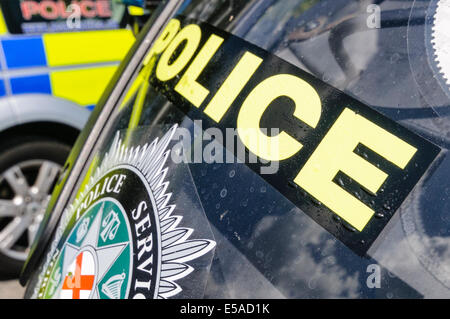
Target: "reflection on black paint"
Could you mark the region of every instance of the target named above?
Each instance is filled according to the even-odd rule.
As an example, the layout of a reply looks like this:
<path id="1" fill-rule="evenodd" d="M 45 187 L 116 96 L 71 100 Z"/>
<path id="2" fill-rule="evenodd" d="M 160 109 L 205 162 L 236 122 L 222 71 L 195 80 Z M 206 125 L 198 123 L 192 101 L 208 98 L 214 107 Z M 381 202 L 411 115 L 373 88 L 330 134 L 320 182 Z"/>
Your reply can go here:
<path id="1" fill-rule="evenodd" d="M 367 298 L 371 297 L 384 298 L 399 298 L 422 297 L 419 293 L 398 278 L 388 274 L 386 270 L 382 270 L 381 288 L 368 288 L 366 284 L 367 276 L 367 265 L 377 264 L 376 260 L 358 257 L 275 190 L 243 164 L 191 164 L 190 168 L 201 200 L 209 221 L 253 266 L 287 298 Z M 216 260 L 211 269 L 211 282 L 226 289 L 228 284 L 221 272 L 230 271 L 220 267 L 220 261 Z M 207 289 L 213 298 L 221 289 Z M 224 189 L 228 190 L 226 198 L 222 198 L 219 192 Z M 240 292 L 233 291 L 238 297 Z"/>

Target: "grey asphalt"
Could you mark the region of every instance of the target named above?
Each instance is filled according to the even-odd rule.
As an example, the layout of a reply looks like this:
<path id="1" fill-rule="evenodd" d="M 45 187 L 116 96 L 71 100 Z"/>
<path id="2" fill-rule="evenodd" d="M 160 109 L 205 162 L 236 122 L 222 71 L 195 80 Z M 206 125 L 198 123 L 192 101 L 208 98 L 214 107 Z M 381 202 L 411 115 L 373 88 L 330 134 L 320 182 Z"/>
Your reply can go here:
<path id="1" fill-rule="evenodd" d="M 25 288 L 20 285 L 18 281 L 19 280 L 0 280 L 0 299 L 22 299 L 24 295 L 25 289 Z"/>

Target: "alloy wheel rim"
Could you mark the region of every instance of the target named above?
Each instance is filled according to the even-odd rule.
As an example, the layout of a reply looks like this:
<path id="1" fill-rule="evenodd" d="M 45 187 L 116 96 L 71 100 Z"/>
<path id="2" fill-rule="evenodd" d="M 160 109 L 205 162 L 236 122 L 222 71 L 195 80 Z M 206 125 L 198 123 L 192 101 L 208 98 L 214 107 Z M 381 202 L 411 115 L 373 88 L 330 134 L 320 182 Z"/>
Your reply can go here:
<path id="1" fill-rule="evenodd" d="M 0 252 L 5 255 L 13 259 L 23 261 L 26 259 L 31 245 L 37 233 L 39 225 L 42 219 L 49 200 L 51 191 L 62 166 L 50 160 L 32 160 L 24 161 L 10 167 L 0 175 Z"/>

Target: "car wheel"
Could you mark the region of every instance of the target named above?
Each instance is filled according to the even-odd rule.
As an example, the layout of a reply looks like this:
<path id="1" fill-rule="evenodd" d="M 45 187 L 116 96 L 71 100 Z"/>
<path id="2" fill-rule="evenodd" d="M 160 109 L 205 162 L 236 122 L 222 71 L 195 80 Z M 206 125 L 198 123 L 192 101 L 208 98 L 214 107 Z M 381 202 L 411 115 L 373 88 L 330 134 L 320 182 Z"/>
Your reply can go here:
<path id="1" fill-rule="evenodd" d="M 35 236 L 59 172 L 65 161 L 70 151 L 70 146 L 58 141 L 43 138 L 21 137 L 0 145 L 0 277 L 7 278 L 13 278 L 18 277 Z"/>

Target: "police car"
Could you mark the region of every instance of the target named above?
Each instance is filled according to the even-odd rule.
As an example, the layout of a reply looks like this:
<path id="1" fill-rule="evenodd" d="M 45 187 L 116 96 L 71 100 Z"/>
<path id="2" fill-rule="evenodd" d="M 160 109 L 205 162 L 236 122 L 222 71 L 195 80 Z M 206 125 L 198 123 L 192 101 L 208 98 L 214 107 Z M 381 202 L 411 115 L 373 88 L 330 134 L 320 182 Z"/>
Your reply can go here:
<path id="1" fill-rule="evenodd" d="M 169 1 L 159 8 L 142 31 L 137 44 L 120 66 L 120 75 L 107 90 L 73 148 L 58 181 L 21 276 L 21 283 L 27 286 L 25 298 L 113 299 L 132 298 L 444 298 L 450 297 L 449 139 L 450 135 L 450 45 L 447 33 L 450 14 L 449 0 L 411 1 L 294 0 L 268 1 Z"/>
<path id="2" fill-rule="evenodd" d="M 117 68 L 120 61 L 128 51 L 134 41 L 133 32 L 126 27 L 126 7 L 115 1 L 104 0 L 92 1 L 6 1 L 0 1 L 0 212 L 0 275 L 17 276 L 28 253 L 28 248 L 35 235 L 52 186 L 73 144 L 97 101 Z"/>

